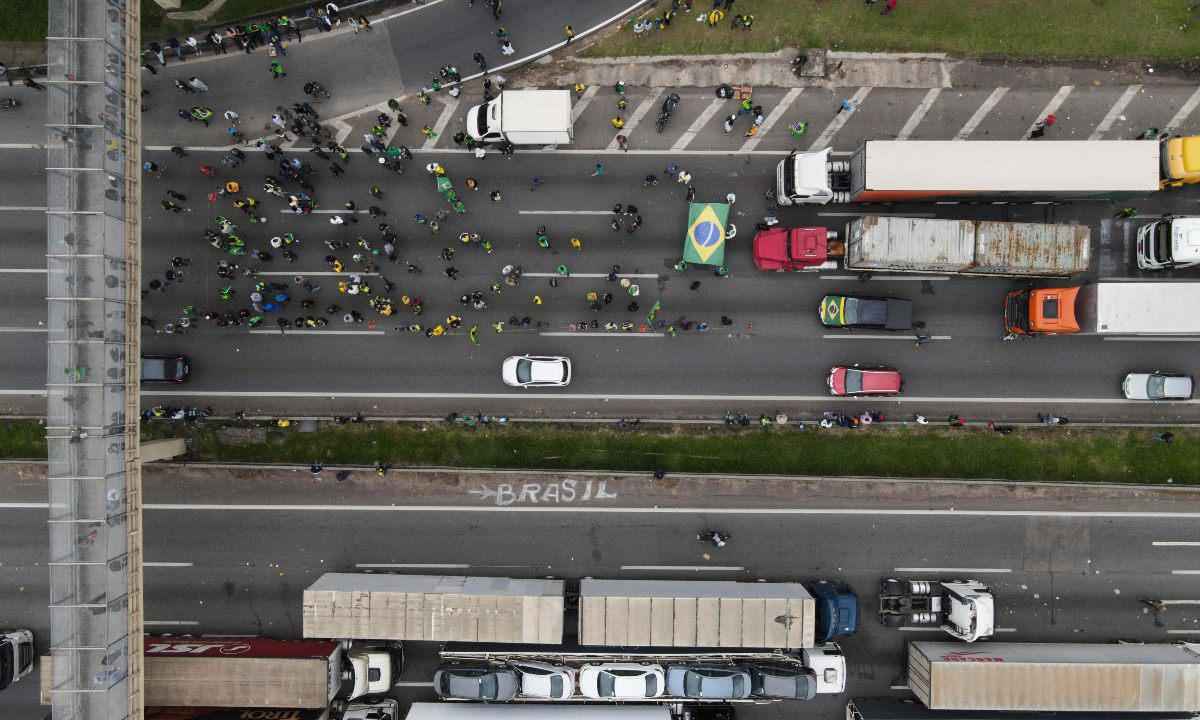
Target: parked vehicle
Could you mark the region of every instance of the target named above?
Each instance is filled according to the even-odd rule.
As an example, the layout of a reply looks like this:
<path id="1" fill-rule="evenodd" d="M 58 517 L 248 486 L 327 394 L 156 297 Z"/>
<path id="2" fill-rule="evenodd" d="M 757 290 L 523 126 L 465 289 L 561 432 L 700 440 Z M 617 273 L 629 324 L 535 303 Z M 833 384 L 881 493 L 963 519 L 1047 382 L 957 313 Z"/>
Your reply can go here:
<path id="1" fill-rule="evenodd" d="M 651 699 L 661 697 L 665 691 L 665 674 L 662 666 L 657 664 L 621 663 L 604 663 L 602 664 L 586 664 L 581 667 L 579 677 L 579 691 L 586 697 L 594 699 L 628 700 Z"/>
<path id="2" fill-rule="evenodd" d="M 445 699 L 506 702 L 516 697 L 519 685 L 517 673 L 506 667 L 488 665 L 475 667 L 467 666 L 443 666 L 434 673 L 433 686 L 438 696 Z"/>
<path id="3" fill-rule="evenodd" d="M 838 263 L 833 258 L 843 256 L 838 250 L 842 245 L 837 240 L 837 233 L 824 227 L 798 227 L 786 228 L 777 225 L 758 229 L 752 242 L 754 264 L 759 270 L 780 272 L 837 269 Z"/>
<path id="4" fill-rule="evenodd" d="M 813 699 L 817 693 L 815 675 L 811 669 L 779 666 L 767 666 L 755 664 L 748 667 L 751 679 L 751 696 L 764 699 L 807 700 Z"/>
<path id="5" fill-rule="evenodd" d="M 1152 372 L 1131 372 L 1126 375 L 1122 384 L 1123 393 L 1126 399 L 1135 400 L 1189 400 L 1193 393 L 1193 380 L 1190 375 L 1155 371 Z"/>
<path id="6" fill-rule="evenodd" d="M 563 387 L 569 385 L 572 375 L 572 365 L 570 359 L 562 356 L 543 356 L 522 355 L 507 357 L 502 366 L 502 379 L 506 385 L 514 387 Z"/>
<path id="7" fill-rule="evenodd" d="M 31 630 L 25 629 L 15 629 L 11 630 L 0 630 L 0 692 L 31 673 L 34 667 L 35 652 L 34 647 L 34 636 Z"/>
<path id="8" fill-rule="evenodd" d="M 1072 287 L 1024 288 L 1006 293 L 1004 308 L 1004 326 L 1007 339 L 1028 336 L 1062 334 L 1082 334 L 1106 336 L 1200 336 L 1200 313 L 1193 311 L 1200 306 L 1200 283 L 1182 282 L 1107 282 L 1101 281 Z"/>
<path id="9" fill-rule="evenodd" d="M 968 643 L 991 636 L 994 632 L 994 599 L 990 589 L 981 582 L 973 580 L 946 581 L 926 580 L 903 580 L 891 578 L 881 581 L 879 599 L 879 615 L 881 623 L 889 627 L 938 627 L 954 637 Z"/>
<path id="10" fill-rule="evenodd" d="M 743 699 L 749 697 L 751 692 L 751 680 L 750 675 L 745 668 L 737 666 L 715 666 L 681 665 L 667 665 L 666 672 L 667 695 L 674 697 L 681 697 L 703 699 Z"/>
<path id="11" fill-rule="evenodd" d="M 1200 265 L 1200 217 L 1176 217 L 1168 216 L 1141 226 L 1137 231 L 1136 248 L 1136 259 L 1140 270 L 1151 270 L 1183 269 Z"/>
<path id="12" fill-rule="evenodd" d="M 816 620 L 815 639 L 817 644 L 825 644 L 835 639 L 854 635 L 857 631 L 858 613 L 858 598 L 850 588 L 837 585 L 832 582 L 823 580 L 810 584 L 809 588 L 816 601 Z"/>
<path id="13" fill-rule="evenodd" d="M 869 328 L 891 330 L 911 330 L 913 326 L 912 319 L 912 301 L 903 299 L 841 295 L 827 295 L 822 298 L 819 308 L 819 314 L 822 324 L 827 327 Z"/>
<path id="14" fill-rule="evenodd" d="M 403 720 L 562 720 L 568 716 L 574 720 L 672 720 L 671 711 L 667 705 L 572 704 L 568 708 L 555 704 L 517 703 L 507 704 L 495 704 L 428 702 L 414 702 Z"/>
<path id="15" fill-rule="evenodd" d="M 469 108 L 466 118 L 467 133 L 475 140 L 486 143 L 506 141 L 516 145 L 550 145 L 569 144 L 573 138 L 573 123 L 571 103 L 571 92 L 567 90 L 504 90 L 495 100 Z"/>
<path id="16" fill-rule="evenodd" d="M 1151 720 L 1195 720 L 1194 713 L 1155 713 L 1151 714 L 1130 712 L 1091 712 L 1084 714 L 1067 712 L 950 710 L 930 710 L 915 699 L 888 697 L 884 698 L 856 698 L 849 701 L 846 707 L 845 720 Z"/>
<path id="17" fill-rule="evenodd" d="M 190 363 L 187 357 L 181 354 L 141 354 L 141 383 L 183 383 L 190 374 Z"/>
<path id="18" fill-rule="evenodd" d="M 826 381 L 832 395 L 841 396 L 895 395 L 901 393 L 902 383 L 902 375 L 894 369 L 881 367 L 870 368 L 855 366 L 833 366 Z"/>
<path id="19" fill-rule="evenodd" d="M 518 694 L 522 697 L 557 700 L 570 699 L 575 693 L 578 672 L 575 668 L 532 661 L 511 662 L 510 667 L 518 674 Z"/>

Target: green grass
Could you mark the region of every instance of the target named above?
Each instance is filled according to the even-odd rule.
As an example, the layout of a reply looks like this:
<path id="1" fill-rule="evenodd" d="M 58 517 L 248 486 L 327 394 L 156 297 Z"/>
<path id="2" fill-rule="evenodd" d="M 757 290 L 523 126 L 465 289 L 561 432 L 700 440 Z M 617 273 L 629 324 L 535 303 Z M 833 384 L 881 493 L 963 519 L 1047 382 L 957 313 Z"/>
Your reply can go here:
<path id="1" fill-rule="evenodd" d="M 47 447 L 45 437 L 45 428 L 41 423 L 32 421 L 13 421 L 9 422 L 0 422 L 0 459 L 44 460 L 47 456 Z"/>
<path id="2" fill-rule="evenodd" d="M 1194 61 L 1200 58 L 1200 11 L 1191 31 L 1179 30 L 1189 19 L 1189 0 L 899 0 L 896 12 L 887 17 L 879 15 L 884 0 L 870 7 L 860 0 L 737 0 L 733 11 L 755 15 L 753 31 L 731 30 L 728 16 L 716 29 L 695 21 L 695 15 L 678 15 L 669 29 L 636 39 L 628 27 L 583 52 L 593 57 L 774 51 L 786 46 L 862 51 L 943 52 L 966 56 L 1003 55 L 1018 58 L 1070 59 L 1145 58 L 1159 60 Z M 711 3 L 695 0 L 694 9 L 711 8 Z M 668 6 L 660 2 L 660 12 Z"/>
<path id="3" fill-rule="evenodd" d="M 1023 430 L 1007 437 L 982 429 L 873 429 L 866 431 L 779 430 L 671 429 L 631 432 L 591 428 L 520 425 L 472 431 L 443 425 L 375 424 L 327 427 L 315 434 L 271 427 L 258 442 L 242 442 L 220 432 L 215 422 L 195 428 L 155 423 L 145 427 L 144 438 L 188 434 L 192 460 L 269 463 L 371 464 L 380 461 L 398 465 L 549 469 L 599 469 L 617 471 L 647 471 L 659 468 L 672 472 L 982 478 L 1034 481 L 1069 481 L 1200 484 L 1199 430 L 1176 430 L 1176 442 L 1169 447 L 1153 440 L 1154 430 Z"/>
<path id="4" fill-rule="evenodd" d="M 48 25 L 48 3 L 44 0 L 0 0 L 0 41 L 40 41 L 46 36 Z M 197 27 L 195 23 L 169 21 L 166 17 L 166 12 L 152 0 L 141 0 L 141 10 L 143 41 L 160 40 L 170 34 L 177 34 Z M 213 19 L 203 24 L 204 27 L 259 14 L 268 13 L 297 5 L 294 0 L 228 0 Z M 209 0 L 182 0 L 180 10 L 195 10 L 205 6 Z"/>
<path id="5" fill-rule="evenodd" d="M 24 42 L 41 41 L 46 37 L 48 28 L 48 3 L 41 0 L 5 0 L 0 3 L 0 41 L 19 41 Z"/>

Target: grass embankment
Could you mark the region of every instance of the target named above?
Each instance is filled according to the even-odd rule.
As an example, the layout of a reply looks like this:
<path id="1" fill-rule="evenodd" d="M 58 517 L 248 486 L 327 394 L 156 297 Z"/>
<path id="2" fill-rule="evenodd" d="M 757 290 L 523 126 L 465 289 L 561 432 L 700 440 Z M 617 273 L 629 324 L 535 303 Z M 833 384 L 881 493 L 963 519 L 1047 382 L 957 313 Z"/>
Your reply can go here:
<path id="1" fill-rule="evenodd" d="M 730 16 L 713 29 L 695 21 L 695 15 L 679 15 L 667 30 L 636 38 L 629 26 L 585 51 L 586 56 L 602 57 L 638 55 L 701 54 L 775 51 L 785 46 L 880 52 L 943 52 L 966 56 L 1003 55 L 1016 58 L 1068 59 L 1073 58 L 1106 59 L 1139 58 L 1181 61 L 1200 60 L 1200 9 L 1190 30 L 1180 30 L 1192 17 L 1191 0 L 899 0 L 892 15 L 880 16 L 883 0 L 868 6 L 861 0 L 736 0 L 733 11 L 756 16 L 752 31 L 730 29 Z M 695 11 L 711 8 L 711 2 L 694 0 Z M 668 3 L 659 2 L 660 14 Z"/>
<path id="2" fill-rule="evenodd" d="M 1157 430 L 1028 429 L 1005 436 L 980 428 L 943 429 L 877 428 L 856 431 L 775 429 L 669 428 L 622 432 L 606 428 L 563 427 L 520 424 L 472 431 L 445 425 L 378 424 L 329 426 L 316 433 L 302 433 L 292 429 L 223 432 L 215 422 L 195 427 L 154 423 L 144 429 L 144 438 L 184 435 L 189 438 L 195 460 L 263 463 L 390 464 L 543 469 L 580 469 L 759 474 L 991 478 L 1024 481 L 1066 481 L 1200 484 L 1200 430 L 1177 430 L 1172 446 L 1153 440 Z"/>
<path id="3" fill-rule="evenodd" d="M 0 41 L 42 41 L 47 34 L 48 24 L 48 3 L 43 0 L 2 0 L 0 4 Z M 197 23 L 169 21 L 166 17 L 167 12 L 152 0 L 141 0 L 142 33 L 144 41 L 161 40 L 172 33 L 178 33 L 197 27 Z M 205 27 L 228 21 L 271 12 L 295 6 L 295 0 L 228 0 L 211 20 L 199 24 Z M 209 0 L 182 0 L 179 10 L 184 11 L 196 10 L 204 7 Z"/>

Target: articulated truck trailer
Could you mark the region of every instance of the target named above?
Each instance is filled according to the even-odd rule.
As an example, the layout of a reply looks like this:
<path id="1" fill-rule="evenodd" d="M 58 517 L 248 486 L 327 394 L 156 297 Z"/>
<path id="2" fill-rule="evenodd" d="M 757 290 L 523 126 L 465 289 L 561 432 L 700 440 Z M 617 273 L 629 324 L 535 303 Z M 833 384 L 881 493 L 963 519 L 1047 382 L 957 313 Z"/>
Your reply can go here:
<path id="1" fill-rule="evenodd" d="M 1070 643 L 991 643 L 970 646 L 956 642 L 909 642 L 908 647 L 908 687 L 930 710 L 1070 711 L 1075 712 L 1200 712 L 1200 644 Z"/>

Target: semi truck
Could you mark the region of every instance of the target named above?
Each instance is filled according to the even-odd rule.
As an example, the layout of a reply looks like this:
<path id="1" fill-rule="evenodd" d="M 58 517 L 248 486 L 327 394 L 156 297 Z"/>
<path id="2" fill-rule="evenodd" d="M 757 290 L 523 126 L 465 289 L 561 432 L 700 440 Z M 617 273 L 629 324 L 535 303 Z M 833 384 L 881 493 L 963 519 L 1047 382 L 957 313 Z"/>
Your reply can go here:
<path id="1" fill-rule="evenodd" d="M 909 642 L 908 647 L 908 688 L 931 710 L 1073 711 L 1078 712 L 1200 712 L 1200 644 L 1090 643 L 989 643 L 980 647 L 946 642 Z"/>
<path id="2" fill-rule="evenodd" d="M 392 698 L 381 698 L 368 703 L 354 703 L 342 708 L 309 709 L 295 708 L 263 708 L 165 707 L 145 708 L 143 720 L 400 720 L 399 702 Z"/>
<path id="3" fill-rule="evenodd" d="M 468 109 L 466 120 L 467 132 L 474 140 L 485 143 L 492 143 L 506 141 L 516 145 L 557 145 L 570 143 L 573 138 L 573 125 L 571 101 L 571 92 L 567 90 L 505 90 L 495 99 Z"/>
<path id="4" fill-rule="evenodd" d="M 1068 277 L 1088 271 L 1091 260 L 1091 230 L 1083 225 L 916 218 L 867 214 L 848 221 L 843 239 L 827 228 L 770 228 L 759 232 L 754 239 L 755 263 L 760 269 L 814 271 L 840 268 L 864 272 L 909 272 L 951 274 L 967 276 Z"/>
<path id="5" fill-rule="evenodd" d="M 0 630 L 0 691 L 4 690 L 14 683 L 27 676 L 33 671 L 35 657 L 33 632 L 27 629 L 15 629 L 11 630 Z"/>
<path id="6" fill-rule="evenodd" d="M 939 628 L 957 639 L 968 643 L 991 636 L 994 632 L 994 599 L 989 588 L 981 582 L 973 580 L 940 581 L 932 580 L 905 580 L 890 578 L 881 581 L 879 614 L 881 623 L 887 627 Z"/>
<path id="7" fill-rule="evenodd" d="M 562 720 L 567 717 L 583 720 L 672 720 L 671 710 L 666 705 L 655 705 L 573 704 L 568 706 L 556 705 L 453 703 L 448 702 L 413 702 L 403 720 Z"/>
<path id="8" fill-rule="evenodd" d="M 1106 282 L 1102 281 L 1075 286 L 1042 288 L 1026 287 L 1006 293 L 1004 308 L 1004 327 L 1006 339 L 1043 335 L 1078 334 L 1101 336 L 1200 336 L 1200 315 L 1193 310 L 1200 305 L 1200 283 L 1178 282 Z"/>
<path id="9" fill-rule="evenodd" d="M 846 720 L 1195 720 L 1195 714 L 1189 713 L 1089 712 L 1082 716 L 1078 713 L 1062 712 L 1051 712 L 930 710 L 915 700 L 894 698 L 855 698 L 848 702 L 846 708 Z"/>
<path id="10" fill-rule="evenodd" d="M 1008 200 L 1095 197 L 1112 198 L 1157 191 L 1161 187 L 1200 182 L 1200 173 L 1193 158 L 1190 166 L 1172 149 L 1196 142 L 1197 138 L 1175 138 L 1159 142 L 1139 140 L 1131 141 L 867 141 L 847 159 L 834 159 L 832 149 L 790 153 L 776 168 L 775 198 L 781 206 L 865 202 L 930 201 L 942 198 L 968 198 Z"/>
<path id="11" fill-rule="evenodd" d="M 1140 270 L 1158 270 L 1183 269 L 1200 265 L 1200 217 L 1185 217 L 1167 216 L 1139 227 L 1136 238 L 1136 259 Z"/>

